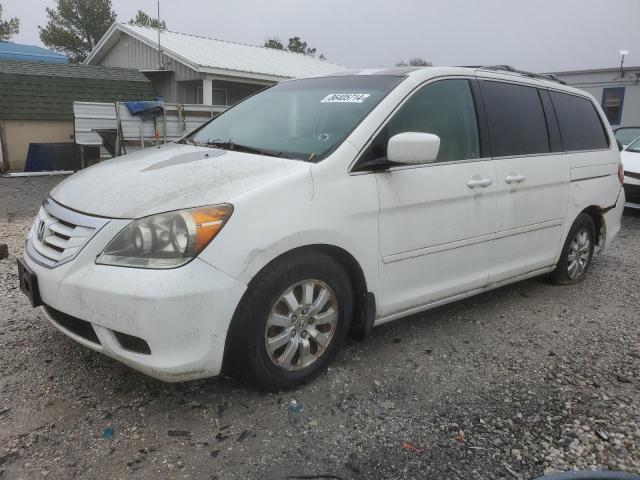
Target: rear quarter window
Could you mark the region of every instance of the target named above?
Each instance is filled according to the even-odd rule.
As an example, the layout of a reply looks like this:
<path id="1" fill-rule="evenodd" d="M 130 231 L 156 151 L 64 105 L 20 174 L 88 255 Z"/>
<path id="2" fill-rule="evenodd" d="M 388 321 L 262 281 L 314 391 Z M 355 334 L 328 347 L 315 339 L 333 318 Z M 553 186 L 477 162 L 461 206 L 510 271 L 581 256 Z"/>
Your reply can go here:
<path id="1" fill-rule="evenodd" d="M 562 93 L 555 91 L 550 92 L 560 129 L 564 151 L 577 151 L 603 149 L 609 148 L 609 140 L 601 120 L 593 103 L 588 99 L 574 95 Z"/>

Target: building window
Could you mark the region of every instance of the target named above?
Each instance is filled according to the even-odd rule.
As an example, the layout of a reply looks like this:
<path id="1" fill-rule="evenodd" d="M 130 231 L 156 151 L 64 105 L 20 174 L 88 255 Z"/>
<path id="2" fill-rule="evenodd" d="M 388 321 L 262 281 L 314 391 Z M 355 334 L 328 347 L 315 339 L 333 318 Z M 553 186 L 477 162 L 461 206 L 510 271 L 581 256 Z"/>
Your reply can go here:
<path id="1" fill-rule="evenodd" d="M 213 94 L 212 99 L 213 105 L 224 106 L 228 105 L 227 89 L 213 88 Z M 203 104 L 203 87 L 198 85 L 196 93 L 196 104 Z"/>
<path id="2" fill-rule="evenodd" d="M 624 101 L 625 87 L 617 87 L 613 88 L 603 88 L 602 102 L 601 105 L 606 115 L 608 120 L 611 125 L 619 125 L 621 122 L 623 105 Z"/>
<path id="3" fill-rule="evenodd" d="M 225 89 L 213 88 L 213 97 L 212 97 L 214 106 L 215 105 L 227 105 L 227 90 Z"/>

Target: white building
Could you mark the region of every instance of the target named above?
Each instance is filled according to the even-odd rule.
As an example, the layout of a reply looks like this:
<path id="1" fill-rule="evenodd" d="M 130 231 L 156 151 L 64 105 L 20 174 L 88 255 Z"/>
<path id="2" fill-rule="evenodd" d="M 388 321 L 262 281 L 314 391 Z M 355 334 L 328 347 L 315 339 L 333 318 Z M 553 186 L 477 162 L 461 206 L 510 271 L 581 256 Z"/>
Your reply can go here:
<path id="1" fill-rule="evenodd" d="M 211 105 L 230 105 L 267 86 L 289 78 L 333 73 L 347 69 L 340 65 L 301 54 L 163 30 L 159 34 L 157 29 L 137 26 L 115 22 L 109 29 L 87 58 L 84 64 L 133 68 L 141 71 L 152 81 L 156 94 L 167 102 L 191 104 L 196 103 Z"/>
<path id="2" fill-rule="evenodd" d="M 624 67 L 623 69 L 615 68 L 574 71 L 554 72 L 557 77 L 572 86 L 586 91 L 593 95 L 600 103 L 613 127 L 626 126 L 640 126 L 640 67 Z"/>

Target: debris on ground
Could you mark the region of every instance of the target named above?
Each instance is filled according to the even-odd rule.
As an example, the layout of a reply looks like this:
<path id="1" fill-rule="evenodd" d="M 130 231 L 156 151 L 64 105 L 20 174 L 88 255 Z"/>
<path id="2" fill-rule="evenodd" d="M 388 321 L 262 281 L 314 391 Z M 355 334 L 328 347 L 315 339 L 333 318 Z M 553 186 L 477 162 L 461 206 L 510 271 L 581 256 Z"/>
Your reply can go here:
<path id="1" fill-rule="evenodd" d="M 425 449 L 423 448 L 416 447 L 413 443 L 409 442 L 403 442 L 402 444 L 402 448 L 407 451 L 414 453 L 421 454 L 425 452 Z"/>
<path id="2" fill-rule="evenodd" d="M 293 398 L 288 406 L 287 410 L 288 414 L 288 420 L 291 425 L 295 427 L 301 426 L 303 422 L 303 415 L 304 409 L 303 405 L 298 402 Z"/>

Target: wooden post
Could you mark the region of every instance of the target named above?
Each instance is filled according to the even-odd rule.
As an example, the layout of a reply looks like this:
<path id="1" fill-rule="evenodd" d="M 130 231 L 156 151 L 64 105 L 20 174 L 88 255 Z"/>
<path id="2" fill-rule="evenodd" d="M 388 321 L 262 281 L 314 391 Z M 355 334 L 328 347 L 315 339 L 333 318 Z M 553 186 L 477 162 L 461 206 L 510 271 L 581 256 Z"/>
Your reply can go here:
<path id="1" fill-rule="evenodd" d="M 163 104 L 163 144 L 166 144 L 167 142 L 167 122 L 166 109 Z"/>
<path id="2" fill-rule="evenodd" d="M 4 122 L 0 119 L 0 173 L 4 171 L 9 169 L 9 163 L 7 145 L 4 128 Z"/>
<path id="3" fill-rule="evenodd" d="M 115 103 L 117 127 L 116 128 L 116 156 L 122 155 L 122 150 L 126 155 L 126 148 L 124 144 L 124 141 L 122 129 L 120 111 L 120 106 L 119 101 Z"/>
<path id="4" fill-rule="evenodd" d="M 139 127 L 140 143 L 141 149 L 144 149 L 145 147 L 144 135 L 143 128 L 143 122 L 142 118 L 139 118 Z"/>
<path id="5" fill-rule="evenodd" d="M 181 104 L 179 104 L 180 119 L 182 127 L 182 131 L 185 132 L 186 130 L 186 115 L 184 110 L 184 106 Z"/>

